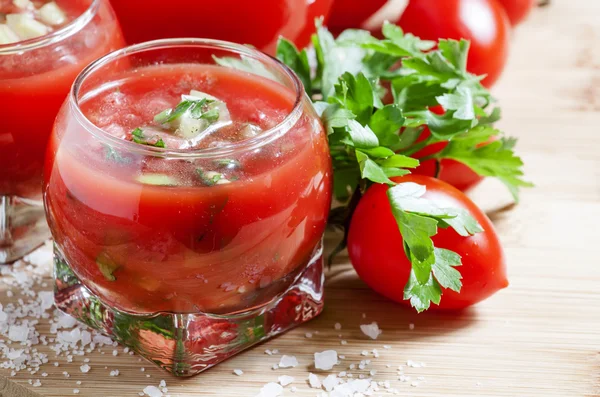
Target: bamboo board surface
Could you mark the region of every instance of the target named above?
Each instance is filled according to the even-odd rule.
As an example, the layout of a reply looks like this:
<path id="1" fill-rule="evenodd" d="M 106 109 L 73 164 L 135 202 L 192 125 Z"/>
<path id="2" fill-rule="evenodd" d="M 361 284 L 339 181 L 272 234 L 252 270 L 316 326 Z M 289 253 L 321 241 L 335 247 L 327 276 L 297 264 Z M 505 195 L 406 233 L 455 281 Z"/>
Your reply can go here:
<path id="1" fill-rule="evenodd" d="M 390 380 L 401 396 L 508 396 L 515 397 L 548 396 L 567 397 L 600 396 L 600 250 L 598 226 L 600 206 L 600 3 L 596 0 L 555 0 L 549 8 L 536 10 L 529 20 L 516 30 L 509 65 L 501 82 L 493 89 L 504 110 L 501 128 L 520 139 L 518 148 L 526 163 L 526 175 L 538 186 L 523 193 L 520 205 L 506 210 L 501 210 L 511 199 L 495 181 L 485 181 L 471 195 L 490 214 L 503 241 L 508 260 L 511 286 L 477 307 L 461 313 L 426 313 L 419 315 L 390 302 L 369 290 L 357 277 L 345 256 L 341 256 L 327 276 L 325 311 L 319 318 L 286 334 L 243 353 L 192 379 L 176 379 L 120 349 L 118 355 L 94 353 L 86 355 L 93 369 L 85 375 L 79 371 L 85 357 L 75 357 L 73 364 L 60 357 L 58 368 L 46 363 L 34 377 L 23 371 L 9 378 L 10 371 L 0 368 L 0 396 L 70 396 L 76 387 L 84 397 L 136 396 L 148 385 L 156 385 L 164 378 L 171 396 L 255 396 L 263 385 L 284 374 L 295 377 L 296 394 L 286 388 L 284 396 L 315 396 L 318 392 L 305 384 L 315 351 L 334 349 L 346 356 L 337 372 L 364 358 L 360 351 L 377 348 L 381 355 L 367 368 L 377 370 L 374 380 Z M 416 387 L 398 380 L 395 369 L 409 360 L 426 363 L 426 367 L 404 369 L 413 380 L 423 376 Z M 377 341 L 367 340 L 358 327 L 361 323 L 377 321 L 383 333 Z M 296 356 L 300 364 L 297 368 L 274 370 L 270 367 L 279 361 L 281 353 Z M 6 296 L 7 285 L 0 280 L 0 302 L 6 305 L 11 299 Z M 38 328 L 41 334 L 48 333 L 48 325 L 42 320 Z M 264 349 L 279 349 L 280 355 L 267 356 Z M 40 378 L 41 386 L 33 388 L 27 380 Z M 231 373 L 237 367 L 245 372 L 239 377 Z M 119 369 L 119 377 L 109 377 L 110 370 Z M 333 329 L 336 322 L 343 324 L 340 332 Z M 340 345 L 339 333 L 348 345 Z M 308 331 L 314 333 L 311 339 L 304 337 Z M 70 372 L 68 380 L 61 372 Z"/>

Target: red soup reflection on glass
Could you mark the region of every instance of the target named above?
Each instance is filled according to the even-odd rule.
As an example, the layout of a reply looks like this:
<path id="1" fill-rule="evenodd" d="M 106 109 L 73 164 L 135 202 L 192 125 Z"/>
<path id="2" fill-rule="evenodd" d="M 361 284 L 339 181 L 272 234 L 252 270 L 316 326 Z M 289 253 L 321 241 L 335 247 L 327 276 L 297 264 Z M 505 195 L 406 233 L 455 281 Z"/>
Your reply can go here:
<path id="1" fill-rule="evenodd" d="M 122 26 L 127 42 L 131 44 L 162 38 L 194 37 L 220 39 L 243 44 L 248 44 L 274 55 L 277 40 L 282 35 L 302 48 L 309 44 L 311 35 L 315 30 L 315 19 L 324 15 L 326 20 L 334 0 L 224 0 L 214 1 L 180 0 L 111 0 Z"/>
<path id="2" fill-rule="evenodd" d="M 259 75 L 229 67 L 225 57 L 216 64 L 212 57 L 193 56 L 197 63 L 179 62 L 189 50 L 183 46 L 164 55 L 162 63 L 146 65 L 144 55 L 100 69 L 84 82 L 73 100 L 79 108 L 65 105 L 58 118 L 47 152 L 45 200 L 51 230 L 61 254 L 82 283 L 107 305 L 126 312 L 229 313 L 260 306 L 286 290 L 305 268 L 319 246 L 326 223 L 331 198 L 331 166 L 325 133 L 308 99 L 280 83 L 264 68 L 258 70 Z M 145 65 L 134 68 L 132 61 Z"/>
<path id="3" fill-rule="evenodd" d="M 16 0 L 12 1 L 0 1 L 0 119 L 0 219 L 0 263 L 12 260 L 39 244 L 34 236 L 29 236 L 26 232 L 31 216 L 20 216 L 22 198 L 33 205 L 41 199 L 43 159 L 47 142 L 57 113 L 78 73 L 88 64 L 103 55 L 124 45 L 119 25 L 107 0 Z M 18 241 L 28 238 L 29 242 Z"/>

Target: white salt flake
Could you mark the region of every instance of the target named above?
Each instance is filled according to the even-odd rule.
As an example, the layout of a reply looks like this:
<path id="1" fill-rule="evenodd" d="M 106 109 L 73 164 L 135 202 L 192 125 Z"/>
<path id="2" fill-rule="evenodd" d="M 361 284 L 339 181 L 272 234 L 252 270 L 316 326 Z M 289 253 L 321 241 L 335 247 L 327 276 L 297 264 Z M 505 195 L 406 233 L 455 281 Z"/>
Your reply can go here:
<path id="1" fill-rule="evenodd" d="M 333 350 L 327 350 L 322 352 L 314 352 L 314 358 L 315 368 L 323 370 L 332 370 L 333 366 L 337 364 L 338 358 L 337 351 Z"/>
<path id="2" fill-rule="evenodd" d="M 280 396 L 283 392 L 283 388 L 280 384 L 272 382 L 270 382 L 262 387 L 260 392 L 258 396 L 263 397 L 275 397 Z"/>
<path id="3" fill-rule="evenodd" d="M 26 324 L 18 326 L 16 325 L 12 325 L 9 327 L 8 338 L 11 340 L 15 342 L 23 342 L 27 341 L 29 333 L 29 328 Z"/>
<path id="4" fill-rule="evenodd" d="M 333 375 L 329 375 L 323 380 L 322 385 L 325 389 L 325 390 L 329 392 L 333 390 L 333 388 L 339 384 L 341 380 L 336 377 L 338 376 L 331 374 Z"/>
<path id="5" fill-rule="evenodd" d="M 315 388 L 320 389 L 322 385 L 322 384 L 318 376 L 312 373 L 309 373 L 308 380 L 309 384 L 311 388 Z"/>
<path id="6" fill-rule="evenodd" d="M 233 373 L 238 376 L 242 376 L 243 375 L 243 371 L 240 369 L 235 369 L 234 368 Z"/>
<path id="7" fill-rule="evenodd" d="M 295 367 L 299 364 L 295 356 L 291 356 L 283 355 L 280 360 L 279 365 L 280 368 L 284 368 Z"/>
<path id="8" fill-rule="evenodd" d="M 158 388 L 154 386 L 148 386 L 143 389 L 144 394 L 150 397 L 162 397 L 163 395 L 162 391 Z"/>
<path id="9" fill-rule="evenodd" d="M 80 371 L 83 373 L 88 373 L 90 371 L 91 367 L 87 364 L 84 364 L 80 366 Z"/>
<path id="10" fill-rule="evenodd" d="M 281 375 L 283 376 L 279 376 L 278 379 L 279 383 L 284 387 L 290 384 L 294 381 L 295 378 L 291 376 L 285 375 Z"/>
<path id="11" fill-rule="evenodd" d="M 375 321 L 370 324 L 364 324 L 360 325 L 360 328 L 363 333 L 370 338 L 374 340 L 378 338 L 381 334 L 383 330 L 380 330 L 378 325 Z"/>

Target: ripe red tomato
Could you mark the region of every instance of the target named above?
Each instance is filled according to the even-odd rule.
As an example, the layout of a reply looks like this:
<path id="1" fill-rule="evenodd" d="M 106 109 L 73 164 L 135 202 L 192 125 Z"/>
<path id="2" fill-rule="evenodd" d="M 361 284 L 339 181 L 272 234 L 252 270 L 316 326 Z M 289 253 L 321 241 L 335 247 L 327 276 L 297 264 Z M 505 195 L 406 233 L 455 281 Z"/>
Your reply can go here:
<path id="1" fill-rule="evenodd" d="M 335 0 L 331 13 L 328 25 L 335 32 L 350 28 L 361 28 L 362 24 L 372 15 L 382 7 L 389 0 Z"/>
<path id="2" fill-rule="evenodd" d="M 505 65 L 509 48 L 510 24 L 505 11 L 496 0 L 411 0 L 406 9 L 397 23 L 405 32 L 409 32 L 424 39 L 435 40 L 442 38 L 460 39 L 464 38 L 471 42 L 467 68 L 471 72 L 477 75 L 488 74 L 482 83 L 489 88 L 499 78 Z"/>
<path id="3" fill-rule="evenodd" d="M 391 178 L 396 182 L 412 182 L 426 186 L 427 191 L 424 196 L 442 207 L 464 208 L 479 222 L 485 231 L 469 237 L 462 237 L 452 229 L 439 229 L 437 234 L 432 239 L 436 247 L 449 249 L 462 256 L 462 266 L 457 268 L 463 276 L 461 293 L 444 289 L 439 309 L 459 309 L 467 307 L 485 299 L 508 285 L 506 274 L 504 254 L 498 237 L 490 220 L 473 202 L 457 189 L 437 179 L 416 175 L 410 175 L 398 178 Z M 352 264 L 363 281 L 377 292 L 397 302 L 409 305 L 403 298 L 403 289 L 410 275 L 411 265 L 404 253 L 402 239 L 396 222 L 392 214 L 386 193 L 388 185 L 378 184 L 370 187 L 360 201 L 352 218 L 348 238 L 348 250 Z"/>
<path id="4" fill-rule="evenodd" d="M 522 22 L 528 15 L 534 6 L 535 4 L 535 0 L 497 0 L 503 6 L 512 25 L 515 26 Z"/>
<path id="5" fill-rule="evenodd" d="M 465 191 L 479 184 L 484 178 L 476 173 L 464 164 L 454 160 L 448 159 L 441 159 L 438 173 L 436 159 L 430 159 L 422 162 L 412 173 L 425 176 L 435 177 L 453 186 L 461 191 Z M 411 156 L 419 159 L 432 154 L 437 153 L 447 146 L 448 142 L 441 142 L 429 146 Z"/>
<path id="6" fill-rule="evenodd" d="M 217 39 L 252 45 L 263 51 L 274 54 L 278 38 L 283 35 L 301 48 L 310 43 L 310 36 L 315 30 L 315 18 L 323 15 L 326 20 L 334 0 L 222 0 L 218 1 L 174 0 L 167 2 L 163 0 L 110 0 L 117 15 L 127 42 L 131 44 L 157 39 L 184 37 L 200 37 Z"/>
<path id="7" fill-rule="evenodd" d="M 484 178 L 476 173 L 467 166 L 457 161 L 448 159 L 443 159 L 440 161 L 439 172 L 438 172 L 435 158 L 421 162 L 419 166 L 413 171 L 414 174 L 435 177 L 449 184 L 462 191 L 465 191 L 479 184 Z M 412 155 L 412 157 L 419 159 L 439 152 L 445 148 L 448 144 L 447 142 L 440 142 L 428 146 Z M 444 113 L 444 109 L 440 105 L 430 108 L 432 112 L 440 115 Z M 426 126 L 418 141 L 422 141 L 430 136 L 430 132 Z"/>

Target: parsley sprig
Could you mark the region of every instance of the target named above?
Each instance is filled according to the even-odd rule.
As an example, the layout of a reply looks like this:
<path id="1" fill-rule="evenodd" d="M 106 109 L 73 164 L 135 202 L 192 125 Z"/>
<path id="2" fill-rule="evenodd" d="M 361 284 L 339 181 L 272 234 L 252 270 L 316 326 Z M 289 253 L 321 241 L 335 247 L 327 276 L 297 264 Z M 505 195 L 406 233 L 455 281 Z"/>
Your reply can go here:
<path id="1" fill-rule="evenodd" d="M 389 184 L 388 199 L 404 243 L 403 249 L 412 266 L 411 275 L 403 294 L 419 312 L 441 302 L 442 288 L 460 291 L 462 278 L 457 268 L 461 263 L 461 257 L 450 250 L 435 247 L 431 237 L 437 234 L 438 228 L 451 228 L 464 237 L 483 231 L 481 227 L 467 212 L 453 208 L 440 208 L 424 197 L 425 187 L 412 183 L 395 183 L 389 178 L 408 174 L 420 161 L 410 156 L 433 143 L 448 142 L 441 152 L 429 156 L 437 161 L 446 158 L 461 162 L 480 175 L 499 178 L 518 201 L 519 188 L 532 185 L 523 180 L 522 161 L 513 151 L 516 140 L 506 137 L 491 125 L 501 117 L 490 93 L 480 84 L 482 76 L 474 76 L 466 71 L 469 42 L 464 40 L 424 41 L 389 23 L 383 24 L 381 41 L 364 30 L 347 30 L 336 38 L 317 20 L 317 33 L 313 36 L 311 49 L 298 50 L 292 43 L 283 38 L 278 42 L 277 57 L 296 72 L 313 101 L 327 131 L 334 170 L 334 196 L 342 205 L 332 210 L 330 222 L 347 229 L 354 210 L 363 192 L 374 183 Z M 394 101 L 386 104 L 381 101 L 389 91 Z M 430 109 L 439 105 L 443 106 L 444 114 L 437 114 Z M 334 253 L 345 248 L 346 237 Z M 426 126 L 431 135 L 425 137 Z"/>

